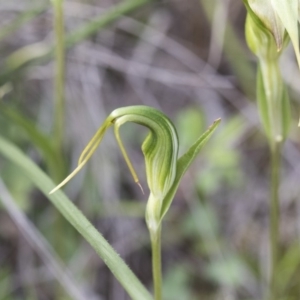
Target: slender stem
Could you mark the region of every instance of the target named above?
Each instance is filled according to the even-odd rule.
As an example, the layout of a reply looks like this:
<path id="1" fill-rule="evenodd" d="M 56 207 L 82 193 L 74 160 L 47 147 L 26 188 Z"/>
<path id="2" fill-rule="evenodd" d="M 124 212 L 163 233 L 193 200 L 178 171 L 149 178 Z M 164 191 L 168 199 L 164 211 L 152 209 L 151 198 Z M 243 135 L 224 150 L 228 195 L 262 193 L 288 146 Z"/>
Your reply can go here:
<path id="1" fill-rule="evenodd" d="M 46 11 L 48 5 L 42 4 L 41 5 L 33 8 L 30 8 L 30 11 L 26 10 L 18 16 L 11 22 L 7 25 L 3 26 L 1 26 L 0 33 L 0 41 L 7 37 L 17 30 L 23 25 L 45 11 Z"/>
<path id="2" fill-rule="evenodd" d="M 162 298 L 162 282 L 161 261 L 161 226 L 159 226 L 156 231 L 152 230 L 150 230 L 151 241 L 152 251 L 152 265 L 153 279 L 155 300 L 161 300 Z"/>
<path id="3" fill-rule="evenodd" d="M 62 147 L 64 127 L 65 94 L 65 40 L 64 23 L 63 0 L 52 0 L 54 13 L 53 19 L 53 23 L 55 35 L 55 64 L 54 87 L 54 125 L 53 129 L 55 150 L 59 153 L 61 153 Z M 60 214 L 56 211 L 54 211 L 54 224 L 56 231 L 60 233 L 54 236 L 54 241 L 56 249 L 60 256 L 64 258 L 65 254 L 65 243 L 63 236 L 65 235 L 64 220 Z M 55 289 L 55 296 L 59 299 L 62 295 L 62 290 L 58 284 Z M 57 178 L 57 180 L 61 180 L 61 178 Z"/>
<path id="4" fill-rule="evenodd" d="M 54 15 L 55 42 L 55 57 L 56 61 L 55 72 L 55 111 L 54 128 L 55 142 L 57 149 L 61 149 L 63 137 L 64 121 L 64 117 L 65 97 L 64 93 L 65 85 L 65 48 L 64 27 L 63 0 L 59 0 L 57 1 L 53 1 Z"/>
<path id="5" fill-rule="evenodd" d="M 71 47 L 77 44 L 84 39 L 96 33 L 103 28 L 114 21 L 127 14 L 146 4 L 152 2 L 149 0 L 125 0 L 110 8 L 104 13 L 94 19 L 68 35 L 66 38 L 66 47 Z"/>
<path id="6" fill-rule="evenodd" d="M 270 254 L 271 262 L 269 288 L 269 300 L 277 300 L 276 282 L 278 270 L 279 252 L 279 226 L 280 220 L 279 197 L 280 171 L 281 157 L 281 144 L 276 141 L 271 149 L 271 186 L 270 209 Z"/>

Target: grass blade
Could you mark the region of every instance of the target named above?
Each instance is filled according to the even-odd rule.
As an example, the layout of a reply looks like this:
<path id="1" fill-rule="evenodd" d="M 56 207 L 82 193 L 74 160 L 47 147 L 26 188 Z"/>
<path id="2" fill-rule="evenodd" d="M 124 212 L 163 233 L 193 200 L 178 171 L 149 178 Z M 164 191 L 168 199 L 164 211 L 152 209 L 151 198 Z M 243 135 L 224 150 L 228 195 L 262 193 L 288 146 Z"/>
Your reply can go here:
<path id="1" fill-rule="evenodd" d="M 72 299 L 77 300 L 82 300 L 86 299 L 83 293 L 77 286 L 74 280 L 67 271 L 65 267 L 58 257 L 55 253 L 53 249 L 44 238 L 41 234 L 30 221 L 17 205 L 12 197 L 1 179 L 0 180 L 0 200 L 3 205 L 11 218 L 17 226 L 19 230 L 27 241 L 35 251 L 41 258 L 45 264 L 57 279 L 62 286 Z"/>
<path id="2" fill-rule="evenodd" d="M 88 242 L 102 259 L 133 300 L 148 300 L 152 299 L 150 294 L 120 257 L 104 238 L 88 220 L 82 213 L 67 197 L 63 192 L 59 190 L 55 194 L 49 195 L 49 191 L 53 189 L 55 186 L 48 176 L 43 172 L 23 153 L 19 149 L 4 138 L 0 137 L 0 153 L 9 160 L 20 168 L 44 194 L 62 214 L 74 227 Z"/>
<path id="3" fill-rule="evenodd" d="M 70 48 L 92 35 L 106 26 L 117 20 L 121 17 L 148 3 L 151 0 L 126 0 L 107 10 L 107 11 L 68 35 L 65 38 L 65 47 Z M 6 59 L 6 68 L 0 75 L 0 86 L 13 79 L 13 75 L 15 71 L 23 70 L 23 69 L 32 64 L 47 61 L 54 55 L 54 45 L 49 45 L 45 42 L 39 42 L 34 44 L 27 46 L 17 50 Z"/>

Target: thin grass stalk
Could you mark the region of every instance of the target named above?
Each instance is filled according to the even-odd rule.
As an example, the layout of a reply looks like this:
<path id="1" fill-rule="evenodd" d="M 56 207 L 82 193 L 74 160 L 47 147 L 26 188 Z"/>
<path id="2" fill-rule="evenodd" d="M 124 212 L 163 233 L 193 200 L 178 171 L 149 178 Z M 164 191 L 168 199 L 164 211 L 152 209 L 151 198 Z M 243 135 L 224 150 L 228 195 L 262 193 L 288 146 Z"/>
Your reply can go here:
<path id="1" fill-rule="evenodd" d="M 62 146 L 64 135 L 64 127 L 65 119 L 64 121 L 65 109 L 65 40 L 64 23 L 63 0 L 53 0 L 53 22 L 55 38 L 55 64 L 54 87 L 54 122 L 53 126 L 54 142 L 54 147 L 57 153 L 62 153 Z M 65 237 L 66 233 L 64 224 L 64 220 L 60 214 L 55 210 L 53 215 L 54 219 L 54 226 L 59 234 L 55 233 L 53 237 L 55 246 L 60 256 L 65 257 L 66 252 L 64 235 Z M 56 297 L 61 297 L 62 290 L 58 284 L 55 289 Z M 62 178 L 56 178 L 57 182 Z"/>
<path id="2" fill-rule="evenodd" d="M 280 178 L 281 156 L 281 143 L 275 142 L 273 147 L 271 149 L 271 186 L 270 209 L 270 264 L 271 264 L 270 268 L 269 291 L 269 300 L 276 300 L 278 296 L 276 288 L 276 280 L 278 272 L 279 252 L 279 235 L 280 215 L 279 192 Z"/>
<path id="3" fill-rule="evenodd" d="M 150 2 L 150 0 L 126 0 L 109 9 L 105 12 L 88 23 L 83 25 L 82 26 L 66 36 L 65 41 L 65 47 L 70 48 L 74 46 L 90 36 L 96 33 L 102 29 L 123 16 L 132 12 Z M 54 54 L 54 46 L 41 42 L 21 48 L 11 54 L 6 60 L 6 67 L 0 74 L 0 86 L 11 80 L 13 80 L 15 72 L 20 71 L 33 64 L 36 64 L 50 60 Z"/>
<path id="4" fill-rule="evenodd" d="M 161 256 L 161 227 L 160 225 L 156 231 L 150 231 L 151 240 L 152 256 L 152 271 L 153 275 L 154 295 L 154 299 L 157 300 L 161 300 L 162 298 L 162 277 Z"/>
<path id="5" fill-rule="evenodd" d="M 42 13 L 47 10 L 48 5 L 40 4 L 43 6 L 31 8 L 30 10 L 26 10 L 23 12 L 11 22 L 7 25 L 1 27 L 0 30 L 0 41 L 1 41 L 5 38 L 11 35 L 25 24 L 33 19 Z"/>
<path id="6" fill-rule="evenodd" d="M 27 241 L 34 251 L 38 254 L 45 265 L 53 274 L 57 281 L 64 290 L 62 297 L 68 295 L 71 299 L 78 300 L 85 300 L 86 298 L 75 280 L 63 264 L 63 263 L 44 237 L 18 206 L 15 200 L 10 193 L 0 177 L 0 201 L 12 220 L 18 228 L 19 231 Z M 2 297 L 0 292 L 0 299 L 12 299 L 10 298 Z"/>
<path id="7" fill-rule="evenodd" d="M 54 125 L 54 130 L 55 144 L 57 149 L 61 150 L 63 138 L 64 126 L 65 97 L 65 39 L 64 24 L 63 1 L 59 0 L 53 2 L 54 14 L 54 20 L 55 42 L 55 79 L 54 86 L 55 96 L 54 94 L 55 102 Z"/>
<path id="8" fill-rule="evenodd" d="M 66 47 L 71 47 L 75 45 L 79 42 L 90 36 L 107 25 L 127 14 L 146 4 L 151 2 L 151 0 L 125 0 L 119 4 L 114 6 L 87 24 L 84 25 L 66 37 Z"/>
<path id="9" fill-rule="evenodd" d="M 236 75 L 242 88 L 246 95 L 250 96 L 254 95 L 251 83 L 255 83 L 255 73 L 254 69 L 249 62 L 242 45 L 238 38 L 230 19 L 227 19 L 226 27 L 224 33 L 224 37 L 223 50 L 226 56 L 230 63 L 230 65 Z M 216 9 L 218 5 L 227 5 L 221 0 L 216 1 L 208 0 L 199 0 L 205 14 L 206 15 L 211 26 L 213 26 L 213 21 Z"/>

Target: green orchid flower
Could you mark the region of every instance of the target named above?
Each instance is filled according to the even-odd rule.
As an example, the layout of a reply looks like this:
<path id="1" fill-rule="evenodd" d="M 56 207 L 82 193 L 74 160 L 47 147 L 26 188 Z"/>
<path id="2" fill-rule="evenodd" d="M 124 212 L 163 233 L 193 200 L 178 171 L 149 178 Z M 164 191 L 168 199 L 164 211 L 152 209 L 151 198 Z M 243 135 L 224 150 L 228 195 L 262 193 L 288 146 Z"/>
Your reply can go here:
<path id="1" fill-rule="evenodd" d="M 114 126 L 114 132 L 119 146 L 131 173 L 136 183 L 140 185 L 137 175 L 133 167 L 127 154 L 119 134 L 120 127 L 127 122 L 133 122 L 142 125 L 149 129 L 149 133 L 142 145 L 142 151 L 145 158 L 147 182 L 150 190 L 150 193 L 146 209 L 146 222 L 149 230 L 152 250 L 152 265 L 154 288 L 155 300 L 162 300 L 161 253 L 161 223 L 172 202 L 180 181 L 182 177 L 205 143 L 217 127 L 221 119 L 216 120 L 199 138 L 184 155 L 178 158 L 179 139 L 175 127 L 168 117 L 161 112 L 153 108 L 145 106 L 130 106 L 114 110 L 107 118 L 83 151 L 79 159 L 77 168 L 62 182 L 54 189 L 49 193 L 53 193 L 65 184 L 80 171 L 93 154 L 100 143 L 106 131 L 110 126 Z"/>
<path id="2" fill-rule="evenodd" d="M 299 67 L 300 67 L 299 37 L 298 36 L 298 24 L 300 13 L 300 0 L 243 0 L 251 17 L 261 29 L 267 31 L 272 34 L 277 47 L 277 51 L 281 51 L 285 44 L 286 36 L 287 34 L 292 42 Z"/>
<path id="3" fill-rule="evenodd" d="M 294 12 L 289 19 L 287 15 L 294 5 L 294 0 L 289 1 L 273 0 L 244 0 L 248 12 L 246 20 L 245 32 L 247 43 L 252 52 L 257 56 L 259 62 L 257 76 L 257 97 L 259 110 L 263 126 L 269 141 L 270 147 L 275 148 L 277 143 L 283 143 L 288 134 L 290 119 L 290 103 L 286 87 L 280 71 L 279 64 L 280 55 L 288 43 L 290 37 L 294 45 L 296 56 L 300 63 L 299 56 L 298 36 L 296 44 L 294 33 L 298 34 L 297 24 L 298 20 L 294 20 Z M 297 13 L 298 11 L 298 1 L 297 3 Z M 291 23 L 296 25 L 292 27 Z"/>
<path id="4" fill-rule="evenodd" d="M 181 178 L 204 144 L 218 125 L 221 120 L 216 120 L 212 126 L 206 131 L 184 155 L 178 159 L 178 154 L 179 142 L 177 132 L 173 124 L 168 117 L 156 109 L 146 106 L 129 106 L 114 110 L 107 118 L 83 151 L 79 158 L 78 165 L 76 169 L 63 181 L 54 189 L 49 193 L 53 193 L 64 185 L 80 171 L 90 158 L 100 143 L 106 131 L 109 127 L 114 126 L 114 132 L 119 146 L 135 182 L 140 185 L 137 174 L 133 167 L 127 154 L 119 134 L 120 127 L 125 123 L 132 122 L 145 126 L 149 129 L 149 133 L 142 145 L 142 151 L 145 157 L 146 173 L 147 182 L 150 190 L 150 194 L 146 211 L 146 219 L 149 229 L 156 230 L 160 225 L 163 217 L 169 208 L 179 184 Z"/>

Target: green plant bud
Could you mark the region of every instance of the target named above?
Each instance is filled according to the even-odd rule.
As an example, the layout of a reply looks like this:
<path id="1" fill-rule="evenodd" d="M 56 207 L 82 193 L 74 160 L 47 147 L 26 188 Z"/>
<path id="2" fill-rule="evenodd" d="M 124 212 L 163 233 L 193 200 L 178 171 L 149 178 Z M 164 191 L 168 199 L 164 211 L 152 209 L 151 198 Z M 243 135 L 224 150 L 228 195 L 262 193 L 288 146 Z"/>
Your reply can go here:
<path id="1" fill-rule="evenodd" d="M 288 43 L 290 36 L 293 42 L 293 32 L 291 24 L 297 24 L 297 19 L 294 21 L 295 13 L 290 11 L 292 7 L 296 8 L 298 14 L 298 0 L 295 7 L 295 0 L 288 1 L 276 0 L 244 0 L 248 12 L 245 27 L 246 39 L 249 47 L 252 51 L 259 59 L 259 63 L 257 79 L 257 97 L 259 110 L 262 122 L 272 148 L 277 143 L 283 142 L 287 137 L 290 120 L 290 112 L 289 101 L 287 91 L 279 69 L 279 62 L 280 54 Z M 296 47 L 294 47 L 298 59 L 298 42 Z M 290 18 L 287 17 L 290 12 L 291 14 Z"/>
<path id="2" fill-rule="evenodd" d="M 262 27 L 260 23 L 248 13 L 246 21 L 246 39 L 249 47 L 252 51 L 259 59 L 259 63 L 257 81 L 257 97 L 259 110 L 263 126 L 268 137 L 271 146 L 273 147 L 274 143 L 282 142 L 287 137 L 290 117 L 289 108 L 289 101 L 285 86 L 279 69 L 279 58 L 283 47 L 279 52 L 273 36 L 268 29 Z"/>
<path id="3" fill-rule="evenodd" d="M 286 36 L 288 35 L 292 42 L 298 63 L 300 68 L 300 60 L 299 43 L 298 30 L 299 10 L 300 0 L 244 0 L 245 5 L 247 9 L 249 15 L 255 23 L 262 31 L 269 32 L 273 36 L 277 49 L 277 51 L 281 51 L 287 43 L 286 44 L 287 39 Z M 251 42 L 249 47 L 256 55 L 256 53 L 251 46 Z"/>
<path id="4" fill-rule="evenodd" d="M 285 29 L 278 15 L 274 10 L 272 5 L 271 0 L 248 0 L 249 7 L 250 7 L 253 13 L 250 13 L 251 17 L 257 25 L 261 27 L 261 29 L 266 29 L 263 31 L 267 31 L 273 35 L 278 50 L 282 49 L 283 44 L 284 34 Z"/>
<path id="5" fill-rule="evenodd" d="M 273 60 L 278 58 L 280 54 L 280 51 L 278 51 L 278 47 L 271 32 L 262 27 L 250 14 L 247 14 L 245 29 L 246 40 L 249 48 L 255 55 L 261 59 L 268 60 Z"/>

